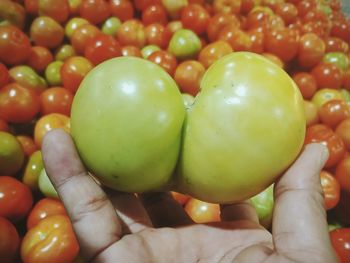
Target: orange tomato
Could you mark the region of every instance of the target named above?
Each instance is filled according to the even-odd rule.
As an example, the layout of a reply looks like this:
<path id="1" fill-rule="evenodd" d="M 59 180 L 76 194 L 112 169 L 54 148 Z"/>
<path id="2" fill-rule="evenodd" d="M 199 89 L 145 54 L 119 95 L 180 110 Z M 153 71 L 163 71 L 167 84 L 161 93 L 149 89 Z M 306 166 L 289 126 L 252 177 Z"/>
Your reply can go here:
<path id="1" fill-rule="evenodd" d="M 335 132 L 340 136 L 344 143 L 347 150 L 350 151 L 350 118 L 346 118 L 348 119 L 343 120 L 336 128 Z"/>
<path id="2" fill-rule="evenodd" d="M 70 116 L 70 112 L 73 99 L 74 96 L 72 92 L 68 89 L 67 89 L 60 87 L 53 87 L 44 91 L 40 96 L 41 108 L 40 110 L 42 115 L 46 115 L 52 113 L 59 113 L 63 114 L 67 116 Z"/>
<path id="3" fill-rule="evenodd" d="M 306 72 L 298 72 L 300 73 L 296 73 L 293 77 L 293 79 L 297 85 L 304 99 L 311 99 L 312 97 L 315 93 L 317 89 L 317 84 L 315 78 L 310 74 Z"/>
<path id="4" fill-rule="evenodd" d="M 318 123 L 319 122 L 318 109 L 316 105 L 314 103 L 310 101 L 304 100 L 304 104 L 305 112 L 306 122 L 307 126 L 310 126 Z"/>
<path id="5" fill-rule="evenodd" d="M 28 67 L 29 66 L 38 72 L 43 72 L 50 63 L 53 62 L 53 56 L 49 49 L 45 47 L 39 46 L 35 46 L 31 48 L 30 56 L 27 62 Z"/>
<path id="6" fill-rule="evenodd" d="M 220 221 L 220 206 L 217 204 L 208 203 L 194 198 L 190 198 L 186 204 L 185 206 L 185 210 L 189 215 L 194 222 L 199 223 L 203 223 L 216 222 Z"/>
<path id="7" fill-rule="evenodd" d="M 126 45 L 124 46 L 123 46 L 121 50 L 122 54 L 122 56 L 127 56 L 142 57 L 142 54 L 140 48 L 137 47 L 132 45 Z"/>
<path id="8" fill-rule="evenodd" d="M 38 185 L 38 179 L 41 171 L 44 167 L 41 151 L 39 150 L 31 154 L 25 168 L 23 176 L 22 181 L 25 184 L 33 191 L 39 190 Z"/>
<path id="9" fill-rule="evenodd" d="M 325 202 L 325 206 L 327 210 L 329 210 L 335 207 L 338 203 L 340 199 L 340 186 L 337 180 L 332 174 L 324 170 L 320 172 L 321 184 L 323 190 Z"/>
<path id="10" fill-rule="evenodd" d="M 19 135 L 15 137 L 17 138 L 17 140 L 21 143 L 23 150 L 24 153 L 26 157 L 28 157 L 34 152 L 37 150 L 37 147 L 32 137 L 24 135 Z"/>
<path id="11" fill-rule="evenodd" d="M 319 110 L 319 116 L 322 123 L 332 128 L 334 128 L 335 127 L 345 119 L 349 117 L 350 117 L 350 109 L 346 102 L 342 100 L 330 100 L 321 106 Z"/>
<path id="12" fill-rule="evenodd" d="M 186 204 L 187 202 L 190 198 L 188 195 L 183 194 L 176 192 L 172 191 L 171 194 L 174 199 L 175 200 L 182 205 Z"/>
<path id="13" fill-rule="evenodd" d="M 344 190 L 350 193 L 350 155 L 348 152 L 347 154 L 338 164 L 336 168 L 335 176 L 339 183 L 342 190 Z"/>
<path id="14" fill-rule="evenodd" d="M 202 49 L 201 50 L 198 56 L 198 61 L 206 68 L 207 68 L 215 62 L 215 61 L 224 56 L 231 53 L 233 50 L 229 43 L 225 41 L 221 40 L 219 40 L 209 44 Z"/>
<path id="15" fill-rule="evenodd" d="M 200 88 L 200 82 L 205 71 L 205 69 L 202 64 L 195 60 L 189 60 L 183 62 L 177 66 L 174 76 L 174 79 L 178 85 L 182 93 L 186 93 L 190 94 L 194 96 L 199 92 Z"/>

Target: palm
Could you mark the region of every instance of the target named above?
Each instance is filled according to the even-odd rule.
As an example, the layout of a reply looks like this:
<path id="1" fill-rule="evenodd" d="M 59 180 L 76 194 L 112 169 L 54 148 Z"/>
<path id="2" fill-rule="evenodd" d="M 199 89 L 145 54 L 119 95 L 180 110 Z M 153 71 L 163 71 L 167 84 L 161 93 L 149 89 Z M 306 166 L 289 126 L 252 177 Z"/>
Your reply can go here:
<path id="1" fill-rule="evenodd" d="M 308 147 L 295 163 L 275 185 L 275 207 L 273 219 L 272 234 L 259 225 L 256 213 L 252 206 L 247 202 L 236 204 L 221 206 L 221 216 L 222 222 L 210 224 L 194 224 L 178 203 L 165 193 L 148 194 L 137 197 L 135 195 L 109 191 L 104 192 L 86 172 L 80 160 L 69 135 L 61 131 L 53 131 L 45 138 L 43 148 L 45 167 L 70 216 L 83 253 L 87 259 L 99 262 L 230 262 L 238 263 L 269 262 L 318 262 L 331 263 L 336 261 L 329 238 L 321 188 L 319 181 L 319 173 L 327 156 L 322 155 L 322 148 L 319 144 Z"/>

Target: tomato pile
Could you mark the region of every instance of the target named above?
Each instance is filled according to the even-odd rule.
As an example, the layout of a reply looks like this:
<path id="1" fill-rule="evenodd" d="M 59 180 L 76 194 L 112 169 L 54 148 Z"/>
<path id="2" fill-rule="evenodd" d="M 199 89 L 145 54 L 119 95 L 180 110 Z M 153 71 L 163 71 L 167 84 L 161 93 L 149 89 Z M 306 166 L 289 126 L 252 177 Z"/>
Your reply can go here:
<path id="1" fill-rule="evenodd" d="M 189 103 L 199 91 L 199 84 L 206 69 L 218 59 L 232 52 L 247 51 L 261 54 L 287 71 L 299 88 L 304 100 L 307 123 L 305 143 L 321 142 L 328 147 L 330 156 L 320 176 L 330 225 L 332 242 L 342 262 L 350 262 L 350 123 L 350 22 L 341 11 L 340 0 L 180 0 L 22 0 L 0 0 L 0 258 L 2 262 L 72 262 L 79 259 L 79 247 L 65 210 L 50 182 L 45 172 L 40 149 L 44 135 L 51 129 L 62 128 L 69 132 L 71 104 L 81 81 L 92 68 L 110 58 L 121 56 L 133 56 L 142 57 L 159 65 L 173 77 L 184 96 L 185 103 Z M 195 221 L 199 223 L 219 220 L 219 205 L 210 204 L 173 192 L 174 198 L 180 202 Z M 272 190 L 253 202 L 258 209 L 266 201 L 263 226 L 269 227 L 267 211 L 271 211 Z"/>

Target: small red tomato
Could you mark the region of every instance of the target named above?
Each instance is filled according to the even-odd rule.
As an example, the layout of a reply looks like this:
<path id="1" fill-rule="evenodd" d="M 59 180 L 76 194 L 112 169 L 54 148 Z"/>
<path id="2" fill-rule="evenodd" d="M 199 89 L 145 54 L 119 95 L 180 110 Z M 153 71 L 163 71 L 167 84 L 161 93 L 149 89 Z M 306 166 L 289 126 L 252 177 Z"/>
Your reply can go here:
<path id="1" fill-rule="evenodd" d="M 299 43 L 297 58 L 298 62 L 299 65 L 304 68 L 310 68 L 314 66 L 321 61 L 325 53 L 326 48 L 325 45 L 324 41 L 317 35 L 313 33 L 306 33 L 300 38 Z"/>
<path id="2" fill-rule="evenodd" d="M 170 39 L 172 35 L 171 31 L 163 25 L 158 23 L 154 23 L 149 25 L 145 28 L 145 33 L 147 41 L 148 44 L 153 45 L 159 46 L 161 48 L 165 48 L 168 46 Z"/>
<path id="3" fill-rule="evenodd" d="M 288 25 L 295 22 L 298 16 L 298 11 L 295 5 L 291 3 L 282 3 L 278 5 L 277 4 L 276 13 L 276 14 L 280 16 L 282 18 L 286 25 Z"/>
<path id="4" fill-rule="evenodd" d="M 17 140 L 21 143 L 25 156 L 29 157 L 30 155 L 38 149 L 32 137 L 24 135 L 20 135 L 16 136 Z"/>
<path id="5" fill-rule="evenodd" d="M 327 210 L 329 210 L 335 207 L 338 203 L 340 199 L 340 186 L 337 180 L 337 179 L 334 178 L 332 174 L 326 171 L 321 171 L 320 175 L 322 188 L 323 190 L 325 202 L 325 206 Z"/>
<path id="6" fill-rule="evenodd" d="M 329 52 L 340 52 L 347 53 L 349 50 L 349 44 L 348 44 L 343 40 L 339 38 L 335 37 L 326 37 L 325 40 L 326 50 L 327 54 Z"/>
<path id="7" fill-rule="evenodd" d="M 82 2 L 80 6 L 80 15 L 81 17 L 86 19 L 91 22 L 91 23 L 96 24 L 100 23 L 106 20 L 109 16 L 111 12 L 110 7 L 107 1 L 103 0 L 82 0 Z"/>
<path id="8" fill-rule="evenodd" d="M 319 110 L 319 116 L 322 123 L 332 128 L 334 128 L 345 119 L 349 117 L 350 117 L 350 109 L 346 102 L 342 100 L 331 100 L 323 104 Z"/>
<path id="9" fill-rule="evenodd" d="M 35 46 L 31 48 L 31 51 L 27 64 L 29 66 L 38 72 L 43 72 L 50 63 L 53 62 L 53 56 L 49 49 L 45 47 L 39 46 Z"/>
<path id="10" fill-rule="evenodd" d="M 64 37 L 64 30 L 62 26 L 56 21 L 50 17 L 44 16 L 40 16 L 35 19 L 32 23 L 30 27 L 30 36 L 32 40 L 36 45 L 43 46 L 49 48 L 55 48 L 59 46 L 62 42 Z"/>
<path id="11" fill-rule="evenodd" d="M 156 4 L 161 4 L 161 0 L 134 0 L 134 5 L 137 10 L 142 11 L 148 7 L 148 6 Z"/>
<path id="12" fill-rule="evenodd" d="M 10 129 L 6 121 L 0 118 L 0 131 L 9 132 Z"/>
<path id="13" fill-rule="evenodd" d="M 256 53 L 260 54 L 264 52 L 264 32 L 258 29 L 252 29 L 248 31 L 248 34 L 252 43 L 250 51 Z"/>
<path id="14" fill-rule="evenodd" d="M 174 76 L 174 79 L 178 85 L 182 93 L 186 93 L 190 94 L 194 96 L 199 92 L 200 88 L 200 82 L 205 71 L 205 69 L 203 65 L 197 61 L 193 60 L 189 60 L 183 62 L 177 66 Z"/>
<path id="15" fill-rule="evenodd" d="M 343 87 L 348 90 L 350 91 L 350 66 L 343 74 Z"/>
<path id="16" fill-rule="evenodd" d="M 210 16 L 206 9 L 202 6 L 197 4 L 190 4 L 188 5 L 182 9 L 181 16 L 181 21 L 184 27 L 193 31 L 197 34 L 200 35 L 206 31 L 210 18 Z"/>
<path id="17" fill-rule="evenodd" d="M 19 236 L 17 230 L 13 224 L 5 218 L 0 216 L 0 254 L 2 262 L 7 263 L 15 262 L 15 257 L 19 247 L 20 241 Z"/>
<path id="18" fill-rule="evenodd" d="M 209 19 L 207 29 L 206 27 L 206 32 L 209 39 L 212 42 L 216 40 L 220 31 L 226 26 L 230 24 L 235 25 L 238 29 L 240 26 L 240 22 L 236 15 L 231 14 L 219 13 L 218 13 Z"/>
<path id="19" fill-rule="evenodd" d="M 121 51 L 123 56 L 127 56 L 142 57 L 142 54 L 140 48 L 137 47 L 132 45 L 127 45 L 123 46 Z"/>
<path id="20" fill-rule="evenodd" d="M 198 61 L 206 68 L 207 68 L 215 62 L 215 61 L 224 56 L 231 53 L 233 51 L 231 46 L 230 45 L 230 44 L 225 41 L 221 40 L 219 40 L 209 44 L 202 49 L 201 50 L 198 56 Z"/>
<path id="21" fill-rule="evenodd" d="M 65 208 L 62 202 L 56 199 L 50 198 L 43 198 L 36 203 L 29 214 L 27 220 L 27 228 L 28 230 L 35 226 L 36 225 L 43 219 L 53 215 L 67 215 Z"/>
<path id="22" fill-rule="evenodd" d="M 39 111 L 40 105 L 38 94 L 33 90 L 25 88 L 20 85 L 16 83 L 11 83 L 3 87 L 0 91 L 0 118 L 2 118 L 8 122 L 17 123 L 25 123 L 31 121 L 36 115 Z"/>
<path id="23" fill-rule="evenodd" d="M 9 176 L 0 176 L 0 216 L 5 217 L 14 222 L 17 222 L 28 214 L 33 204 L 33 197 L 31 191 L 28 186 L 27 186 L 21 182 L 14 178 Z"/>
<path id="24" fill-rule="evenodd" d="M 134 14 L 134 8 L 132 2 L 129 0 L 110 0 L 110 7 L 112 15 L 118 17 L 120 20 L 124 22 L 125 21 L 133 18 Z"/>
<path id="25" fill-rule="evenodd" d="M 312 69 L 311 74 L 313 75 L 316 80 L 318 88 L 319 89 L 325 88 L 336 89 L 340 88 L 340 87 L 342 83 L 343 74 L 340 68 L 333 64 L 320 62 L 317 66 L 316 66 Z"/>
<path id="26" fill-rule="evenodd" d="M 343 40 L 348 43 L 350 43 L 350 23 L 348 20 L 345 20 L 341 21 L 334 21 L 332 24 L 332 26 L 330 34 L 332 36 L 337 37 Z"/>
<path id="27" fill-rule="evenodd" d="M 194 222 L 199 223 L 203 223 L 216 222 L 220 221 L 220 206 L 217 204 L 215 204 L 204 202 L 194 198 L 190 198 L 187 202 L 185 206 L 185 210 Z"/>
<path id="28" fill-rule="evenodd" d="M 348 118 L 344 120 L 337 126 L 335 131 L 340 137 L 343 141 L 347 150 L 350 151 L 350 118 Z"/>
<path id="29" fill-rule="evenodd" d="M 117 33 L 117 38 L 121 45 L 133 45 L 138 47 L 141 48 L 146 44 L 146 37 L 144 25 L 139 21 L 135 19 L 131 19 L 123 23 L 120 27 Z"/>
<path id="30" fill-rule="evenodd" d="M 333 247 L 335 250 L 340 260 L 340 263 L 345 263 L 350 262 L 350 228 L 339 228 L 341 229 L 336 229 L 330 232 L 330 236 L 332 243 Z"/>
<path id="31" fill-rule="evenodd" d="M 241 5 L 241 0 L 214 0 L 213 3 L 213 8 L 215 13 L 221 13 L 234 14 L 238 14 L 240 13 Z"/>
<path id="32" fill-rule="evenodd" d="M 65 115 L 70 116 L 71 107 L 73 100 L 74 95 L 73 94 L 70 90 L 60 87 L 53 87 L 46 90 L 40 95 L 41 109 L 41 113 L 42 115 L 46 115 L 52 113 L 60 113 Z"/>
<path id="33" fill-rule="evenodd" d="M 153 23 L 159 23 L 164 25 L 167 24 L 168 20 L 167 12 L 163 6 L 159 4 L 155 4 L 157 5 L 151 5 L 142 11 L 142 21 L 145 26 L 146 26 Z"/>
<path id="34" fill-rule="evenodd" d="M 77 56 L 73 56 L 64 61 L 64 63 L 62 67 L 61 68 L 61 78 L 63 86 L 63 87 L 67 89 L 73 93 L 75 93 L 79 86 L 81 82 L 88 72 L 93 68 L 93 64 L 88 60 L 84 57 Z"/>
<path id="35" fill-rule="evenodd" d="M 71 37 L 71 43 L 73 47 L 77 54 L 82 55 L 80 54 L 84 54 L 85 48 L 87 44 L 88 41 L 92 39 L 96 36 L 102 33 L 101 32 L 96 26 L 95 26 L 91 24 L 84 24 L 75 29 Z"/>
<path id="36" fill-rule="evenodd" d="M 252 42 L 249 35 L 244 31 L 240 29 L 235 25 L 230 24 L 226 26 L 225 26 L 220 32 L 217 39 L 225 41 L 230 44 L 234 52 L 235 51 L 247 51 L 251 50 L 252 44 Z"/>
<path id="37" fill-rule="evenodd" d="M 8 65 L 14 65 L 23 63 L 29 58 L 30 54 L 31 47 L 29 39 L 21 30 L 14 26 L 8 25 L 2 25 L 0 28 L 0 61 Z"/>
<path id="38" fill-rule="evenodd" d="M 347 191 L 350 195 L 350 154 L 348 153 L 338 164 L 336 167 L 335 176 L 338 181 L 340 185 L 341 189 Z"/>
<path id="39" fill-rule="evenodd" d="M 104 61 L 115 57 L 121 56 L 121 48 L 118 42 L 111 36 L 103 34 L 100 34 L 89 40 L 86 45 L 84 54 L 86 58 L 92 62 L 95 65 L 99 64 Z"/>
<path id="40" fill-rule="evenodd" d="M 147 59 L 162 67 L 165 71 L 167 71 L 169 75 L 173 76 L 175 72 L 177 65 L 177 61 L 175 57 L 170 53 L 166 51 L 162 50 L 158 50 L 154 52 L 147 58 Z"/>
<path id="41" fill-rule="evenodd" d="M 52 18 L 58 22 L 59 23 L 64 23 L 68 18 L 70 10 L 68 0 L 59 0 L 61 1 L 53 0 L 39 0 L 39 15 L 44 16 L 48 16 Z"/>
<path id="42" fill-rule="evenodd" d="M 0 89 L 4 86 L 9 83 L 10 79 L 10 77 L 9 72 L 6 66 L 2 63 L 0 63 Z"/>
<path id="43" fill-rule="evenodd" d="M 336 134 L 328 127 L 324 125 L 320 124 L 316 124 L 311 126 L 307 128 L 305 139 L 305 144 L 314 143 L 312 142 L 322 143 L 327 146 L 329 153 L 329 157 L 324 167 L 331 167 L 337 164 L 343 157 L 345 153 L 345 147 L 343 142 L 340 137 Z"/>
<path id="44" fill-rule="evenodd" d="M 317 84 L 315 78 L 310 74 L 306 72 L 298 72 L 300 73 L 296 73 L 293 77 L 293 79 L 297 85 L 304 99 L 311 99 L 317 89 Z"/>

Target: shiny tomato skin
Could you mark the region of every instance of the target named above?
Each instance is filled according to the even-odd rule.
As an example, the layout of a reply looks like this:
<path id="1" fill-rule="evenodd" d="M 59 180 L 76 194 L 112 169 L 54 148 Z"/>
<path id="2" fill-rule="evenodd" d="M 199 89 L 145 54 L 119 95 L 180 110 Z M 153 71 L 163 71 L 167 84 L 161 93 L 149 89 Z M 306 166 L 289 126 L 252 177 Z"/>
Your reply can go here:
<path id="1" fill-rule="evenodd" d="M 293 77 L 293 79 L 299 88 L 300 91 L 304 99 L 311 99 L 317 89 L 317 84 L 315 78 L 310 74 L 306 72 L 298 72 L 300 73 L 296 73 Z"/>
<path id="2" fill-rule="evenodd" d="M 28 157 L 34 152 L 37 150 L 37 146 L 36 146 L 32 137 L 25 135 L 20 135 L 16 136 L 16 137 L 19 142 L 20 142 L 23 149 L 23 151 L 26 157 Z"/>
<path id="3" fill-rule="evenodd" d="M 338 181 L 340 185 L 341 189 L 349 193 L 350 195 L 350 156 L 349 152 L 348 152 L 343 159 L 339 162 L 337 166 L 336 165 L 335 177 Z"/>
<path id="4" fill-rule="evenodd" d="M 76 53 L 80 55 L 84 54 L 85 48 L 89 40 L 93 39 L 95 37 L 100 34 L 101 34 L 101 31 L 95 26 L 91 24 L 85 24 L 80 26 L 75 30 L 73 32 L 71 38 L 71 43 Z"/>
<path id="5" fill-rule="evenodd" d="M 220 31 L 220 32 L 218 36 L 218 40 L 222 40 L 228 42 L 231 46 L 234 52 L 235 51 L 248 51 L 250 50 L 252 46 L 252 42 L 249 35 L 244 31 L 240 29 L 235 25 L 230 24 L 226 26 Z"/>
<path id="6" fill-rule="evenodd" d="M 41 109 L 40 111 L 42 115 L 44 115 L 52 113 L 60 113 L 65 115 L 70 116 L 70 112 L 73 99 L 74 95 L 73 94 L 70 90 L 60 87 L 52 87 L 43 92 L 40 96 L 41 105 Z"/>
<path id="7" fill-rule="evenodd" d="M 199 92 L 200 88 L 200 82 L 205 71 L 205 69 L 203 65 L 199 62 L 194 60 L 189 60 L 183 62 L 177 66 L 174 76 L 174 79 L 178 85 L 182 93 L 186 93 L 190 94 L 194 96 Z"/>
<path id="8" fill-rule="evenodd" d="M 43 72 L 50 63 L 53 62 L 53 56 L 51 52 L 48 48 L 40 46 L 34 46 L 31 48 L 31 52 L 27 62 L 27 65 L 34 69 L 35 71 L 39 72 Z"/>
<path id="9" fill-rule="evenodd" d="M 299 65 L 304 68 L 310 68 L 314 66 L 321 61 L 325 53 L 326 47 L 324 41 L 317 35 L 313 33 L 307 33 L 300 37 L 299 44 L 297 57 L 298 63 Z"/>
<path id="10" fill-rule="evenodd" d="M 146 39 L 145 28 L 143 24 L 138 20 L 135 19 L 131 19 L 124 22 L 120 27 L 117 33 L 117 39 L 121 45 L 133 45 L 138 47 L 141 48 L 146 44 Z"/>
<path id="11" fill-rule="evenodd" d="M 339 228 L 341 229 L 336 229 L 330 232 L 330 235 L 333 247 L 335 250 L 340 260 L 340 263 L 346 263 L 350 261 L 350 228 Z"/>
<path id="12" fill-rule="evenodd" d="M 184 194 L 183 194 L 176 192 L 172 191 L 171 194 L 174 200 L 181 204 L 181 205 L 185 205 L 190 198 L 190 197 Z"/>
<path id="13" fill-rule="evenodd" d="M 344 143 L 347 150 L 350 151 L 350 118 L 348 118 L 344 120 L 336 127 L 335 132 L 340 136 Z"/>
<path id="14" fill-rule="evenodd" d="M 142 57 L 142 54 L 140 48 L 137 47 L 132 45 L 127 45 L 123 46 L 121 51 L 123 56 L 127 56 Z"/>
<path id="15" fill-rule="evenodd" d="M 198 56 L 198 61 L 206 68 L 207 68 L 211 65 L 217 60 L 225 55 L 229 54 L 234 51 L 233 50 L 229 43 L 225 41 L 221 40 L 218 40 L 207 45 L 203 48 L 201 50 Z"/>
<path id="16" fill-rule="evenodd" d="M 0 91 L 0 118 L 2 118 L 8 122 L 17 123 L 24 123 L 28 122 L 34 118 L 40 109 L 40 104 L 38 95 L 32 90 L 25 88 L 20 85 L 16 83 L 11 83 L 3 87 Z"/>
<path id="17" fill-rule="evenodd" d="M 220 206 L 217 204 L 208 203 L 194 198 L 190 198 L 187 202 L 185 206 L 185 210 L 191 218 L 195 223 L 203 223 L 216 222 L 220 221 Z"/>
<path id="18" fill-rule="evenodd" d="M 111 0 L 110 3 L 111 14 L 117 17 L 122 21 L 124 22 L 125 21 L 133 18 L 134 16 L 134 8 L 132 2 L 129 0 Z"/>
<path id="19" fill-rule="evenodd" d="M 331 100 L 322 105 L 319 110 L 319 114 L 321 122 L 326 125 L 332 128 L 334 128 L 344 120 L 349 117 L 350 117 L 350 109 L 346 102 L 343 100 Z"/>
<path id="20" fill-rule="evenodd" d="M 10 77 L 9 72 L 6 66 L 2 63 L 0 63 L 0 89 L 4 86 L 9 83 L 10 79 Z"/>
<path id="21" fill-rule="evenodd" d="M 298 11 L 295 5 L 294 5 L 290 3 L 283 3 L 278 5 L 275 12 L 278 15 L 283 19 L 286 25 L 288 25 L 295 22 L 298 16 Z"/>
<path id="22" fill-rule="evenodd" d="M 172 33 L 168 28 L 163 25 L 159 23 L 155 23 L 148 25 L 145 29 L 145 33 L 147 41 L 148 44 L 153 45 L 159 46 L 161 48 L 166 48 L 168 45 L 172 35 Z"/>
<path id="23" fill-rule="evenodd" d="M 220 32 L 226 25 L 231 24 L 236 25 L 238 29 L 240 26 L 240 22 L 237 16 L 230 14 L 222 13 L 218 13 L 213 16 L 209 19 L 207 29 L 206 27 L 206 32 L 208 37 L 211 42 L 217 40 L 218 35 Z"/>
<path id="24" fill-rule="evenodd" d="M 65 215 L 53 215 L 43 219 L 36 225 L 29 230 L 24 237 L 21 244 L 21 258 L 26 263 L 37 263 L 50 262 L 54 263 L 65 262 L 73 262 L 74 258 L 78 255 L 79 249 L 79 245 L 76 238 L 69 218 Z"/>
<path id="25" fill-rule="evenodd" d="M 28 186 L 27 186 L 18 180 L 12 177 L 8 176 L 0 176 L 0 216 L 5 217 L 13 222 L 17 222 L 25 217 L 30 211 L 32 207 L 33 203 L 33 198 L 32 193 Z"/>
<path id="26" fill-rule="evenodd" d="M 142 21 L 142 23 L 146 26 L 153 23 L 159 23 L 165 25 L 167 24 L 168 20 L 167 12 L 163 6 L 159 4 L 154 4 L 156 5 L 151 5 L 142 11 L 142 17 L 141 15 Z"/>
<path id="27" fill-rule="evenodd" d="M 39 0 L 39 15 L 46 16 L 48 16 L 60 23 L 63 23 L 68 19 L 70 10 L 68 0 L 59 0 L 61 1 L 53 0 Z"/>
<path id="28" fill-rule="evenodd" d="M 326 52 L 340 52 L 347 53 L 349 50 L 349 44 L 347 43 L 343 40 L 339 38 L 335 37 L 327 37 L 325 40 L 326 48 Z"/>
<path id="29" fill-rule="evenodd" d="M 307 128 L 305 139 L 305 144 L 313 143 L 314 142 L 321 143 L 327 146 L 329 153 L 329 157 L 325 165 L 326 168 L 331 167 L 335 165 L 342 159 L 345 154 L 345 147 L 343 142 L 340 137 L 336 134 L 328 127 L 322 124 L 317 124 Z"/>
<path id="30" fill-rule="evenodd" d="M 49 48 L 55 48 L 59 46 L 62 42 L 64 38 L 64 30 L 62 26 L 56 21 L 50 17 L 46 16 L 39 16 L 33 21 L 30 27 L 30 36 L 32 40 L 36 45 L 43 46 Z"/>
<path id="31" fill-rule="evenodd" d="M 337 180 L 332 174 L 324 170 L 320 172 L 321 184 L 323 191 L 325 202 L 325 206 L 327 210 L 329 210 L 335 207 L 338 203 L 340 199 L 340 186 Z"/>
<path id="32" fill-rule="evenodd" d="M 46 197 L 38 201 L 34 206 L 28 216 L 27 221 L 27 229 L 31 229 L 32 228 L 36 225 L 43 219 L 53 215 L 67 215 L 67 213 L 63 204 L 60 200 L 55 199 Z"/>
<path id="33" fill-rule="evenodd" d="M 147 59 L 162 67 L 165 71 L 167 71 L 169 75 L 173 76 L 175 72 L 177 66 L 177 62 L 176 58 L 172 54 L 168 52 L 163 50 L 159 50 L 152 53 Z"/>
<path id="34" fill-rule="evenodd" d="M 307 100 L 304 100 L 305 115 L 306 119 L 306 123 L 307 127 L 308 127 L 315 124 L 319 123 L 318 109 L 316 105 L 312 102 Z"/>
<path id="35" fill-rule="evenodd" d="M 311 74 L 315 77 L 318 87 L 318 89 L 324 88 L 339 89 L 342 83 L 343 79 L 343 74 L 340 68 L 333 64 L 325 63 L 321 62 L 311 70 Z"/>
<path id="36" fill-rule="evenodd" d="M 10 25 L 4 25 L 0 27 L 0 61 L 8 65 L 14 65 L 23 63 L 29 58 L 30 54 L 31 47 L 29 38 L 21 30 L 14 26 Z"/>
<path id="37" fill-rule="evenodd" d="M 186 7 L 182 9 L 181 16 L 181 21 L 184 27 L 193 31 L 197 34 L 200 35 L 206 31 L 210 18 L 209 14 L 204 7 L 198 4 L 190 4 L 186 6 Z"/>
<path id="38" fill-rule="evenodd" d="M 241 0 L 214 0 L 213 3 L 213 9 L 215 13 L 221 13 L 234 14 L 238 14 L 240 13 L 241 5 Z"/>
<path id="39" fill-rule="evenodd" d="M 110 8 L 108 2 L 105 0 L 83 0 L 79 10 L 80 11 L 80 15 L 81 17 L 86 19 L 93 24 L 97 24 L 102 22 L 108 18 L 110 14 Z"/>
<path id="40" fill-rule="evenodd" d="M 2 262 L 7 263 L 15 262 L 16 253 L 17 253 L 19 247 L 20 241 L 19 235 L 16 228 L 10 221 L 5 218 L 0 216 L 0 254 Z"/>
<path id="41" fill-rule="evenodd" d="M 348 69 L 344 72 L 343 73 L 343 87 L 349 91 L 350 91 L 350 66 L 349 69 Z"/>

